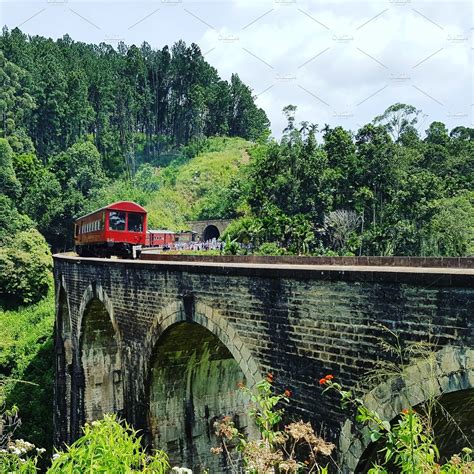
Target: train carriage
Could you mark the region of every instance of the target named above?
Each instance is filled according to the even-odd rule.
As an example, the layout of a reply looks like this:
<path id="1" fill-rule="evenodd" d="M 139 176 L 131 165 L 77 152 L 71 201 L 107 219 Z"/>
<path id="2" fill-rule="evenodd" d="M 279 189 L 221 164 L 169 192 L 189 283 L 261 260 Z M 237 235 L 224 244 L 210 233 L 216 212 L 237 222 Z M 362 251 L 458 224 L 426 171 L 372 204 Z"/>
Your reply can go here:
<path id="1" fill-rule="evenodd" d="M 176 235 L 176 233 L 172 231 L 166 229 L 160 230 L 149 229 L 147 232 L 146 247 L 157 247 L 165 249 L 170 249 L 174 246 Z"/>
<path id="2" fill-rule="evenodd" d="M 146 243 L 147 227 L 147 212 L 142 206 L 130 201 L 121 201 L 109 205 L 79 218 L 75 222 L 74 234 L 75 250 L 81 256 L 92 256 L 101 257 L 114 255 L 122 257 L 136 257 Z"/>

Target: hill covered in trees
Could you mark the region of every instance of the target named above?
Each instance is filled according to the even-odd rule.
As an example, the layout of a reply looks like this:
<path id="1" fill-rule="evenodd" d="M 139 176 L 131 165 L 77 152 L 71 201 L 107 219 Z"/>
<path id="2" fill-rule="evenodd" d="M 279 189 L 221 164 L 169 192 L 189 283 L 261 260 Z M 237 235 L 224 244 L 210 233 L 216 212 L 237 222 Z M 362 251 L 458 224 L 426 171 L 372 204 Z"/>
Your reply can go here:
<path id="1" fill-rule="evenodd" d="M 0 192 L 10 198 L 20 213 L 27 215 L 37 223 L 38 228 L 56 250 L 72 245 L 65 237 L 70 232 L 72 219 L 88 207 L 88 201 L 93 191 L 102 188 L 108 180 L 121 177 L 133 178 L 141 164 L 148 163 L 154 166 L 163 166 L 182 155 L 180 148 L 208 136 L 223 135 L 253 140 L 268 136 L 268 120 L 264 111 L 256 106 L 250 89 L 234 74 L 228 82 L 220 78 L 215 69 L 205 61 L 197 45 L 179 41 L 171 47 L 155 50 L 145 43 L 140 47 L 119 44 L 117 50 L 106 44 L 95 45 L 76 42 L 67 36 L 56 41 L 38 36 L 28 37 L 17 28 L 11 32 L 4 28 L 0 41 L 0 74 L 2 87 L 0 93 L 0 137 L 4 139 L 1 159 L 7 168 L 8 178 Z"/>

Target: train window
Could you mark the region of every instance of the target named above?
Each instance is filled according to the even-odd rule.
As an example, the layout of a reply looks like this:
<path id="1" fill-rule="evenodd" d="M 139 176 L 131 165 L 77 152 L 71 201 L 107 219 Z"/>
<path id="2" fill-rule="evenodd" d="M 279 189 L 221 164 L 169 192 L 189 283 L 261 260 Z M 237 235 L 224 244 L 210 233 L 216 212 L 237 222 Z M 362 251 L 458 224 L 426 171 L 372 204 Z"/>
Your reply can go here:
<path id="1" fill-rule="evenodd" d="M 128 231 L 135 232 L 142 232 L 143 230 L 143 216 L 142 214 L 134 213 L 128 213 Z"/>
<path id="2" fill-rule="evenodd" d="M 122 231 L 125 230 L 125 212 L 119 211 L 110 211 L 109 218 L 109 226 L 110 230 Z"/>

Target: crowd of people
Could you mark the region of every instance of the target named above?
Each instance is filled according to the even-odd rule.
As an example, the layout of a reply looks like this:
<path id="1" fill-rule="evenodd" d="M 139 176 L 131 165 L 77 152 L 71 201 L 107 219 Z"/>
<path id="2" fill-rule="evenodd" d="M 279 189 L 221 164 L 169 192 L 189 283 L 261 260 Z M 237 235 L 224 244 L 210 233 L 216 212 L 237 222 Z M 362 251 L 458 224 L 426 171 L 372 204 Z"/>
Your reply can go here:
<path id="1" fill-rule="evenodd" d="M 172 250 L 185 251 L 207 251 L 212 250 L 223 251 L 225 243 L 221 240 L 214 238 L 213 239 L 206 241 L 174 242 Z"/>

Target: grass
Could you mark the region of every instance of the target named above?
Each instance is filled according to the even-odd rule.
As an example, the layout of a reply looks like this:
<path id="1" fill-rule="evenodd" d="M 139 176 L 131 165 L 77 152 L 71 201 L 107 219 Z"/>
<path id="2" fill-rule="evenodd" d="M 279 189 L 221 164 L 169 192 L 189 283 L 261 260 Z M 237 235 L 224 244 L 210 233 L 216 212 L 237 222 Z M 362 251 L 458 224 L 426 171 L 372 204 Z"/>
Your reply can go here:
<path id="1" fill-rule="evenodd" d="M 160 228 L 168 228 L 174 230 L 183 230 L 187 228 L 186 221 L 198 218 L 200 210 L 206 205 L 206 201 L 215 197 L 215 192 L 228 184 L 238 173 L 242 166 L 246 165 L 247 158 L 246 149 L 250 144 L 243 139 L 217 137 L 210 140 L 210 145 L 209 149 L 183 164 L 171 165 L 161 170 L 160 175 L 162 183 L 160 189 L 150 196 L 146 205 L 149 215 L 149 221 L 150 227 Z"/>

